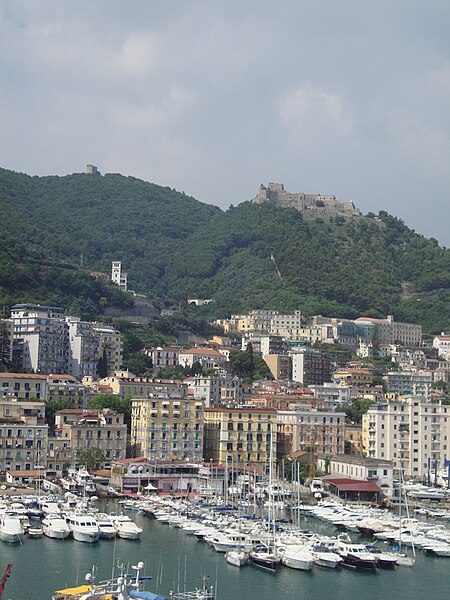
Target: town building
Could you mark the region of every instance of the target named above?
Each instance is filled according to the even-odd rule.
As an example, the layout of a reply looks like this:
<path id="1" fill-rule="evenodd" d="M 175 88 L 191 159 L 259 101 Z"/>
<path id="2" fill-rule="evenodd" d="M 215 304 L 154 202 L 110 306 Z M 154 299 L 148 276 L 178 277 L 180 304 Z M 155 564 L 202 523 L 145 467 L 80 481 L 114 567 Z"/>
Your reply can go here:
<path id="1" fill-rule="evenodd" d="M 66 321 L 68 327 L 69 345 L 68 372 L 75 377 L 96 377 L 100 352 L 100 334 L 94 330 L 94 326 L 92 322 L 83 321 L 78 317 L 67 316 Z"/>
<path id="2" fill-rule="evenodd" d="M 96 448 L 102 451 L 105 458 L 102 466 L 110 466 L 113 460 L 126 458 L 127 427 L 124 423 L 124 416 L 109 409 L 92 410 L 66 409 L 56 412 L 55 417 L 55 437 L 49 439 L 49 450 L 47 458 L 47 469 L 59 472 L 63 470 L 64 465 L 78 465 L 79 453 L 90 448 Z"/>
<path id="3" fill-rule="evenodd" d="M 340 412 L 317 410 L 306 410 L 301 407 L 278 411 L 279 449 L 279 457 L 285 456 L 301 450 L 310 449 L 314 456 L 320 453 L 331 455 L 344 453 L 345 445 L 345 413 Z"/>
<path id="4" fill-rule="evenodd" d="M 450 335 L 446 335 L 443 331 L 440 335 L 434 337 L 432 345 L 437 351 L 438 356 L 450 362 Z"/>
<path id="5" fill-rule="evenodd" d="M 363 438 L 362 433 L 362 428 L 361 424 L 352 424 L 346 423 L 345 430 L 345 453 L 354 456 L 363 456 L 364 454 Z"/>
<path id="6" fill-rule="evenodd" d="M 269 408 L 256 408 L 245 406 L 237 407 L 205 408 L 204 415 L 204 454 L 205 460 L 211 460 L 220 464 L 247 465 L 259 466 L 267 472 L 269 467 L 269 459 L 271 455 L 275 465 L 277 441 L 277 411 Z"/>
<path id="7" fill-rule="evenodd" d="M 350 369 L 340 369 L 334 372 L 334 375 L 333 375 L 335 383 L 349 387 L 353 387 L 370 386 L 373 384 L 373 371 L 368 369 L 348 368 Z"/>
<path id="8" fill-rule="evenodd" d="M 85 385 L 78 382 L 76 378 L 71 375 L 59 374 L 51 374 L 46 378 L 45 397 L 45 401 L 68 400 L 73 402 L 74 407 L 81 409 L 86 407 L 87 399 L 87 389 Z"/>
<path id="9" fill-rule="evenodd" d="M 155 348 L 145 349 L 145 353 L 151 358 L 154 371 L 164 370 L 167 367 L 175 367 L 179 364 L 178 361 L 178 357 L 180 352 L 180 348 L 174 347 L 159 347 Z"/>
<path id="10" fill-rule="evenodd" d="M 292 379 L 292 360 L 291 356 L 284 354 L 266 354 L 262 356 L 275 380 L 287 380 Z"/>
<path id="11" fill-rule="evenodd" d="M 337 407 L 341 407 L 347 405 L 351 402 L 352 397 L 356 394 L 356 390 L 349 386 L 342 384 L 338 384 L 334 382 L 325 382 L 321 385 L 310 385 L 309 388 L 316 398 L 320 400 L 323 407 L 329 409 L 333 409 Z"/>
<path id="12" fill-rule="evenodd" d="M 178 358 L 178 363 L 184 367 L 192 367 L 194 363 L 199 363 L 204 370 L 207 369 L 224 370 L 227 364 L 227 356 L 214 349 L 198 347 L 190 347 L 192 348 L 180 351 Z"/>
<path id="13" fill-rule="evenodd" d="M 391 394 L 421 396 L 425 398 L 429 398 L 432 390 L 432 384 L 433 380 L 432 373 L 428 371 L 393 371 L 388 373 L 384 377 L 387 387 L 387 392 Z"/>
<path id="14" fill-rule="evenodd" d="M 11 470 L 20 471 L 28 471 L 33 470 L 38 466 L 45 465 L 47 449 L 48 429 L 45 419 L 45 406 L 44 402 L 31 399 L 19 399 L 15 396 L 0 398 L 0 471 L 7 471 Z"/>
<path id="15" fill-rule="evenodd" d="M 363 417 L 363 442 L 365 455 L 371 458 L 388 460 L 392 461 L 396 469 L 401 469 L 406 477 L 425 477 L 430 465 L 437 461 L 439 468 L 443 468 L 450 457 L 450 406 L 445 405 L 441 399 L 430 399 L 420 396 L 400 396 L 396 399 L 371 406 Z"/>
<path id="16" fill-rule="evenodd" d="M 132 403 L 131 443 L 135 450 L 135 455 L 154 460 L 186 460 L 195 461 L 203 459 L 203 418 L 204 402 L 187 396 L 187 386 L 173 383 L 159 383 L 159 389 L 155 386 L 153 393 L 146 398 L 133 398 Z"/>
<path id="17" fill-rule="evenodd" d="M 193 391 L 193 396 L 197 399 L 203 400 L 206 407 L 211 407 L 223 405 L 233 405 L 242 404 L 244 400 L 244 385 L 240 378 L 229 375 L 214 375 L 204 376 L 200 375 L 194 377 L 190 382 L 189 386 Z"/>
<path id="18" fill-rule="evenodd" d="M 64 308 L 29 304 L 15 304 L 11 310 L 11 318 L 14 323 L 13 337 L 16 342 L 22 346 L 22 367 L 24 371 L 33 371 L 37 373 L 55 373 L 67 372 L 69 348 Z"/>
<path id="19" fill-rule="evenodd" d="M 362 316 L 356 319 L 354 323 L 362 324 L 367 323 L 375 326 L 375 334 L 374 341 L 378 346 L 382 346 L 392 344 L 401 344 L 407 346 L 420 346 L 422 342 L 422 326 L 408 323 L 395 322 L 393 316 L 388 315 L 386 319 L 380 319 Z"/>
<path id="20" fill-rule="evenodd" d="M 320 350 L 309 348 L 304 348 L 298 347 L 292 349 L 290 353 L 292 360 L 292 379 L 297 382 L 301 382 L 304 386 L 315 385 L 321 385 L 325 382 L 331 380 L 331 362 L 328 354 Z"/>
<path id="21" fill-rule="evenodd" d="M 379 501 L 382 492 L 383 496 L 392 497 L 394 486 L 394 469 L 391 461 L 364 457 L 352 456 L 342 454 L 333 456 L 324 455 L 317 457 L 317 465 L 323 471 L 328 472 L 328 476 L 324 478 L 324 484 L 343 499 L 367 500 L 371 497 L 365 494 L 375 492 Z M 365 486 L 364 482 L 373 484 Z M 355 492 L 350 494 L 347 492 Z"/>
<path id="22" fill-rule="evenodd" d="M 35 400 L 46 401 L 46 387 L 47 377 L 46 375 L 15 373 L 0 373 L 1 394 L 3 398 L 14 397 L 20 400 Z"/>
<path id="23" fill-rule="evenodd" d="M 111 326 L 109 326 L 99 323 L 93 323 L 93 330 L 94 334 L 99 336 L 99 359 L 106 359 L 106 367 L 107 375 L 110 376 L 120 369 L 122 365 L 123 355 L 123 338 L 122 334 Z"/>

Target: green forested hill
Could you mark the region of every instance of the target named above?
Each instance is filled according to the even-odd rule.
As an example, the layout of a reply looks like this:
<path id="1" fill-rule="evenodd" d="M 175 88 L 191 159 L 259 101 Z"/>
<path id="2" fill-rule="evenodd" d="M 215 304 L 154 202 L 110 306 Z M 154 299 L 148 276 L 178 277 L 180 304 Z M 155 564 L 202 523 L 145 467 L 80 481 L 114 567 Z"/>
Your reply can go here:
<path id="1" fill-rule="evenodd" d="M 118 298 L 105 300 L 89 277 L 73 265 L 80 265 L 81 254 L 86 269 L 109 272 L 112 259 L 121 260 L 129 275 L 129 286 L 164 302 L 182 301 L 189 297 L 212 297 L 216 302 L 209 308 L 217 317 L 254 308 L 301 309 L 306 313 L 353 317 L 362 314 L 377 316 L 393 314 L 400 319 L 422 323 L 431 334 L 449 327 L 450 251 L 440 247 L 436 240 L 424 238 L 385 212 L 349 222 L 304 221 L 300 212 L 267 205 L 257 206 L 246 202 L 225 212 L 170 189 L 119 175 L 96 176 L 80 174 L 63 177 L 37 178 L 0 169 L 0 209 L 2 216 L 2 236 L 0 253 L 0 301 L 15 299 L 26 290 L 28 300 L 51 301 L 55 298 L 92 297 L 92 302 L 122 302 Z M 10 277 L 12 265 L 16 263 L 19 272 L 32 269 L 37 260 L 46 264 L 45 277 L 22 277 L 21 283 Z M 82 292 L 76 290 L 75 282 L 82 282 Z"/>

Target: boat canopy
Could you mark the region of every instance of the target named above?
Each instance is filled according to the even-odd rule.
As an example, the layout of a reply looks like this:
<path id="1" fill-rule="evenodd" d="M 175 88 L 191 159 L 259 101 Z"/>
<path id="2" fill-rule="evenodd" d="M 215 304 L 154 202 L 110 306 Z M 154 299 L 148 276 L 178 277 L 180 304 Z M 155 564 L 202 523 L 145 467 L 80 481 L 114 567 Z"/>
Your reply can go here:
<path id="1" fill-rule="evenodd" d="M 148 591 L 139 591 L 133 590 L 129 592 L 130 599 L 131 598 L 138 600 L 167 600 L 166 598 L 153 593 Z"/>
<path id="2" fill-rule="evenodd" d="M 92 587 L 89 585 L 83 585 L 75 587 L 56 591 L 52 597 L 55 600 L 62 600 L 66 598 L 76 597 L 82 594 L 84 594 L 92 590 Z"/>

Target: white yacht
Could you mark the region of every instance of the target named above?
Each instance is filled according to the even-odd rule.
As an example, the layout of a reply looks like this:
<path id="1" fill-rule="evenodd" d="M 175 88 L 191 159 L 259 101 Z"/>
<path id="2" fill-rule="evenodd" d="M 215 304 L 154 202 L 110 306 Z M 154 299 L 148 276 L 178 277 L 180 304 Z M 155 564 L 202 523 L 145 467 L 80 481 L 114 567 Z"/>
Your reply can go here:
<path id="1" fill-rule="evenodd" d="M 129 539 L 136 540 L 140 539 L 143 530 L 132 521 L 128 516 L 122 515 L 118 515 L 113 518 L 113 524 L 115 528 L 117 534 L 120 538 L 125 539 Z"/>
<path id="2" fill-rule="evenodd" d="M 24 537 L 25 531 L 23 528 L 19 518 L 14 515 L 3 514 L 0 518 L 0 540 L 10 543 L 21 543 Z"/>
<path id="3" fill-rule="evenodd" d="M 100 530 L 94 516 L 87 514 L 73 514 L 68 516 L 67 517 L 67 523 L 75 540 L 82 542 L 92 543 L 97 542 L 100 536 Z"/>
<path id="4" fill-rule="evenodd" d="M 70 535 L 71 531 L 65 519 L 61 515 L 58 514 L 54 515 L 47 515 L 42 521 L 42 530 L 44 535 L 50 538 L 57 539 L 65 539 Z"/>
<path id="5" fill-rule="evenodd" d="M 303 545 L 289 545 L 285 546 L 282 546 L 277 549 L 277 555 L 281 558 L 281 562 L 288 567 L 301 570 L 310 571 L 313 566 L 315 558 L 311 551 L 310 551 Z"/>
<path id="6" fill-rule="evenodd" d="M 107 514 L 97 514 L 96 517 L 97 522 L 100 532 L 100 538 L 108 539 L 112 539 L 116 537 L 116 530 L 113 523 Z"/>
<path id="7" fill-rule="evenodd" d="M 317 544 L 312 549 L 315 559 L 314 561 L 316 565 L 326 568 L 337 568 L 342 562 L 342 557 L 338 554 L 325 545 Z"/>

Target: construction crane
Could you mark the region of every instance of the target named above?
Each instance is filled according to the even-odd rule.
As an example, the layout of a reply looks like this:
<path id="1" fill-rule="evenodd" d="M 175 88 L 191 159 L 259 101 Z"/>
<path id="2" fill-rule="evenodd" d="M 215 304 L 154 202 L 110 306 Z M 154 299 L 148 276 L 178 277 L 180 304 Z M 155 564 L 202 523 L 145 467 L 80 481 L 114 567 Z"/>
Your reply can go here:
<path id="1" fill-rule="evenodd" d="M 4 572 L 2 578 L 0 582 L 0 597 L 2 596 L 6 582 L 9 576 L 11 571 L 12 565 L 11 563 L 8 563 Z"/>

